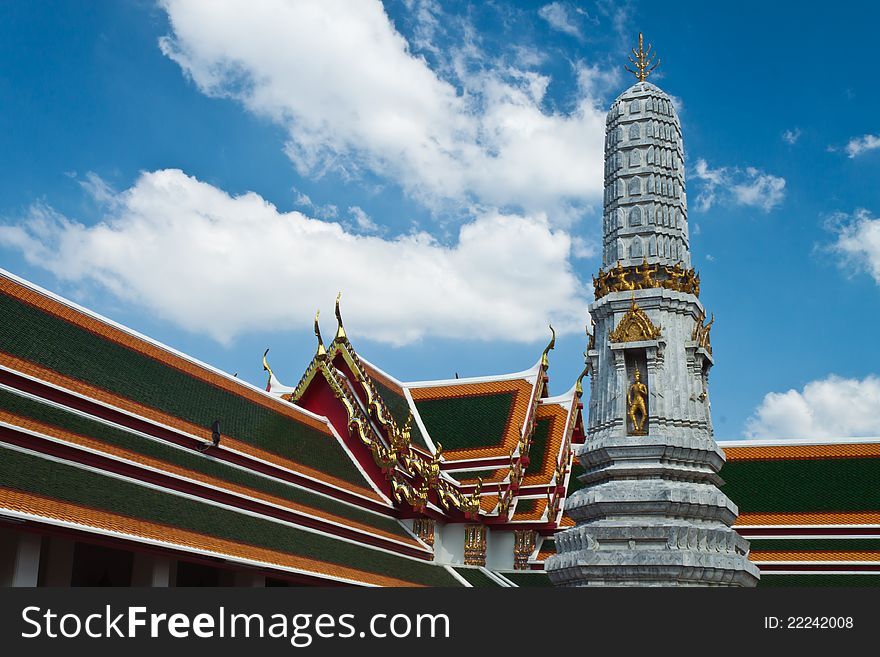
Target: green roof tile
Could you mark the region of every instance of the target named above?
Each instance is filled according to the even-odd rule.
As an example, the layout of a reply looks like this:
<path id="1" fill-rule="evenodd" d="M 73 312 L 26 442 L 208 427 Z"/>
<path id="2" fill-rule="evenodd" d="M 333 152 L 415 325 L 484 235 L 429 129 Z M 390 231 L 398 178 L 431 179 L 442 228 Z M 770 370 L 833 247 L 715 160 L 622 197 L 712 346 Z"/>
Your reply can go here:
<path id="1" fill-rule="evenodd" d="M 536 474 L 541 470 L 546 457 L 550 433 L 551 419 L 547 418 L 542 418 L 535 423 L 535 427 L 529 452 L 529 466 L 526 468 L 525 475 Z"/>
<path id="2" fill-rule="evenodd" d="M 491 578 L 478 568 L 455 567 L 454 570 L 474 587 L 500 587 L 501 585 Z"/>
<path id="3" fill-rule="evenodd" d="M 726 482 L 722 489 L 739 508 L 740 512 L 833 512 L 880 510 L 880 458 L 838 458 L 834 459 L 802 459 L 755 461 L 731 461 L 724 466 L 720 474 Z"/>
<path id="4" fill-rule="evenodd" d="M 416 406 L 427 431 L 435 443 L 440 442 L 445 450 L 451 450 L 498 446 L 502 445 L 506 429 L 513 407 L 515 396 L 513 392 L 505 392 L 482 395 L 422 400 L 416 402 Z"/>
<path id="5" fill-rule="evenodd" d="M 848 539 L 832 538 L 810 539 L 796 539 L 750 539 L 750 548 L 751 552 L 760 551 L 835 551 L 846 552 L 869 551 L 880 551 L 880 539 Z"/>
<path id="6" fill-rule="evenodd" d="M 545 571 L 519 571 L 517 572 L 503 572 L 504 577 L 511 581 L 519 587 L 549 587 L 553 585 Z"/>
<path id="7" fill-rule="evenodd" d="M 809 573 L 797 574 L 782 574 L 762 573 L 758 586 L 763 587 L 849 587 L 875 587 L 880 586 L 880 575 L 829 574 L 813 574 Z"/>

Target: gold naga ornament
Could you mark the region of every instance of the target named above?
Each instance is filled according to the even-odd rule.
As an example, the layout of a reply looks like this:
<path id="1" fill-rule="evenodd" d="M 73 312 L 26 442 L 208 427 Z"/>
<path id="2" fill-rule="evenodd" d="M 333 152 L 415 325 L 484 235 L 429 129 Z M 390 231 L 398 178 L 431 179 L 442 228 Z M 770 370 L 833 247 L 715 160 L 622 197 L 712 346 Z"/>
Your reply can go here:
<path id="1" fill-rule="evenodd" d="M 630 435 L 646 435 L 645 424 L 648 416 L 647 411 L 647 386 L 641 382 L 640 372 L 637 367 L 634 372 L 634 381 L 630 386 L 627 394 L 628 414 L 630 420 L 632 424 L 632 430 Z M 642 417 L 637 421 L 637 413 Z"/>
<path id="2" fill-rule="evenodd" d="M 639 81 L 644 81 L 659 65 L 661 60 L 657 59 L 657 52 L 651 53 L 652 46 L 649 42 L 647 51 L 643 49 L 643 34 L 639 31 L 639 50 L 631 49 L 633 55 L 637 58 L 629 57 L 630 62 L 638 69 L 634 71 L 627 66 L 623 66 L 627 71 L 635 75 Z"/>
<path id="3" fill-rule="evenodd" d="M 395 499 L 401 504 L 404 500 L 411 506 L 414 511 L 423 511 L 427 505 L 429 491 L 430 491 L 429 483 L 425 480 L 418 486 L 399 479 L 395 477 L 390 480 L 392 492 Z"/>
<path id="4" fill-rule="evenodd" d="M 642 309 L 633 300 L 630 308 L 615 330 L 610 333 L 609 338 L 611 342 L 621 343 L 654 340 L 660 337 L 661 333 L 660 327 L 654 325 Z"/>

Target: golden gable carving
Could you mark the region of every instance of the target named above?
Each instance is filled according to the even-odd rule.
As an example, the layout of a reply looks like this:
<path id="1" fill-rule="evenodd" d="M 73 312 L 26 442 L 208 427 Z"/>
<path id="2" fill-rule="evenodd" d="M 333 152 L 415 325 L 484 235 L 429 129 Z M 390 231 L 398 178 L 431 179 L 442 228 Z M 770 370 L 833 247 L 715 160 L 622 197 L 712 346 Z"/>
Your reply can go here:
<path id="1" fill-rule="evenodd" d="M 650 340 L 656 340 L 660 335 L 660 327 L 655 327 L 648 317 L 640 307 L 633 301 L 632 305 L 627 313 L 620 322 L 615 330 L 609 335 L 609 339 L 613 342 L 632 342 Z"/>

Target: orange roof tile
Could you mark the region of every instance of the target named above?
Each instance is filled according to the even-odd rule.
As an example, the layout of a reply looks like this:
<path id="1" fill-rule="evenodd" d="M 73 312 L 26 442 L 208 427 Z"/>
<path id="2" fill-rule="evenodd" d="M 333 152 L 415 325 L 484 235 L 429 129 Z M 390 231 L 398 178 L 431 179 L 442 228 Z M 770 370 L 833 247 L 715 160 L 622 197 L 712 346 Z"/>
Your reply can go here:
<path id="1" fill-rule="evenodd" d="M 870 443 L 786 445 L 749 445 L 740 447 L 730 446 L 723 447 L 726 456 L 729 461 L 762 460 L 795 459 L 843 458 L 860 457 L 880 457 L 880 442 Z"/>
<path id="2" fill-rule="evenodd" d="M 735 526 L 778 525 L 789 525 L 793 526 L 806 525 L 841 525 L 880 524 L 880 511 L 872 512 L 825 512 L 805 513 L 747 512 L 741 513 L 735 522 Z"/>

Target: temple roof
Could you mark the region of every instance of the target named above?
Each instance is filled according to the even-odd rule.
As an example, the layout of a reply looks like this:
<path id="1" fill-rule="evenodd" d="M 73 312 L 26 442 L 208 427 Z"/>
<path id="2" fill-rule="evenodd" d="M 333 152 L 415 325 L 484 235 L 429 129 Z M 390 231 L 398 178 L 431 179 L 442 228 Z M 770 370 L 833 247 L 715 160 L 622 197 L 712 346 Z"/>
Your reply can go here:
<path id="1" fill-rule="evenodd" d="M 579 384 L 553 399 L 547 397 L 549 354 L 555 343 L 555 333 L 531 369 L 500 375 L 404 383 L 358 355 L 346 334 L 337 302 L 338 336 L 325 348 L 316 323 L 317 351 L 293 392 L 280 397 L 336 419 L 338 432 L 350 434 L 354 453 L 367 449 L 379 470 L 371 469 L 375 484 L 387 485 L 402 509 L 441 515 L 451 520 L 484 518 L 488 523 L 528 522 L 552 529 L 561 519 L 562 502 L 572 457 L 570 442 L 583 438 Z M 270 370 L 269 389 L 276 394 L 283 389 Z M 426 480 L 426 471 L 435 473 Z"/>
<path id="2" fill-rule="evenodd" d="M 0 489 L 0 507 L 5 515 L 41 526 L 71 529 L 119 541 L 149 545 L 181 553 L 219 558 L 246 566 L 266 568 L 280 576 L 375 585 L 455 585 L 461 582 L 445 569 L 430 565 L 431 550 L 397 519 L 391 501 L 364 473 L 351 451 L 329 421 L 12 276 L 0 270 Z M 219 420 L 219 443 L 212 444 L 212 425 Z"/>

